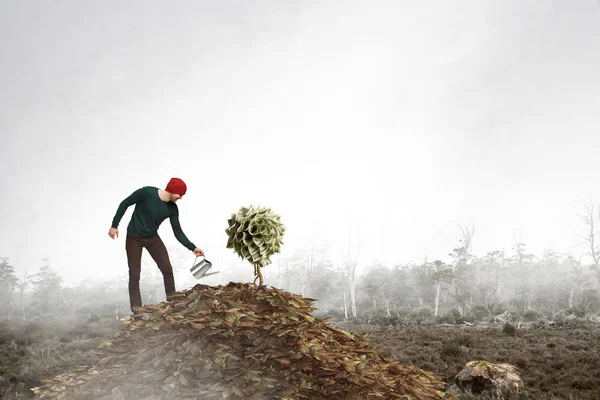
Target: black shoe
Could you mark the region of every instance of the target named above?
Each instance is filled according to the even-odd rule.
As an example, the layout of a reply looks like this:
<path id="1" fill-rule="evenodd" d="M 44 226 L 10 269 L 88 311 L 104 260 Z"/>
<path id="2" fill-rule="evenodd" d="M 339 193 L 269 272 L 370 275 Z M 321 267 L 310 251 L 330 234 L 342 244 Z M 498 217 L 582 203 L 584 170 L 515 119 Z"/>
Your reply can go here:
<path id="1" fill-rule="evenodd" d="M 136 307 L 138 306 L 132 308 L 132 310 L 131 319 L 135 321 L 143 319 L 143 312 L 141 307 Z"/>
<path id="2" fill-rule="evenodd" d="M 134 313 L 133 315 L 132 313 L 131 319 L 135 321 L 138 321 L 143 319 L 143 314 L 138 314 Z"/>

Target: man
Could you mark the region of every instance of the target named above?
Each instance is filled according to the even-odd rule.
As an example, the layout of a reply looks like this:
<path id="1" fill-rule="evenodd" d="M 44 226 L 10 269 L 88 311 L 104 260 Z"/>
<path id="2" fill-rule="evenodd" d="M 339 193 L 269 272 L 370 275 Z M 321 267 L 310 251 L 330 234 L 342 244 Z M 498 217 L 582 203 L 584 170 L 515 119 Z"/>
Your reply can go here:
<path id="1" fill-rule="evenodd" d="M 162 273 L 167 301 L 175 289 L 173 270 L 166 247 L 157 232 L 160 225 L 165 219 L 169 218 L 175 236 L 179 242 L 197 256 L 204 256 L 204 252 L 193 244 L 182 231 L 179 220 L 179 213 L 176 202 L 186 194 L 187 187 L 183 180 L 176 178 L 172 178 L 164 190 L 151 186 L 145 186 L 135 191 L 120 203 L 112 222 L 108 235 L 113 239 L 118 236 L 118 225 L 128 207 L 135 204 L 134 212 L 128 226 L 125 244 L 129 270 L 129 294 L 132 313 L 136 312 L 135 307 L 141 307 L 142 303 L 139 283 L 140 279 L 142 250 L 146 248 Z"/>

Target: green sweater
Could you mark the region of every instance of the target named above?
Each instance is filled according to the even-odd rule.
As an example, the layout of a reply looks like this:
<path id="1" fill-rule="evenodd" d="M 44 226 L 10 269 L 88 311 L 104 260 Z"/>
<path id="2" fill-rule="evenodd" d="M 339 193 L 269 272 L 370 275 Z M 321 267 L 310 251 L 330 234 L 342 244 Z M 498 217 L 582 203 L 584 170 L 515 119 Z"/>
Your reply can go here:
<path id="1" fill-rule="evenodd" d="M 177 205 L 172 202 L 165 202 L 161 200 L 158 194 L 158 188 L 151 186 L 144 186 L 134 192 L 120 203 L 112 222 L 112 227 L 117 229 L 121 219 L 129 206 L 136 204 L 131 220 L 127 228 L 127 234 L 133 237 L 148 238 L 157 234 L 159 226 L 167 218 L 169 218 L 175 236 L 180 243 L 192 252 L 196 247 L 186 236 L 183 232 L 179 220 L 179 213 Z"/>

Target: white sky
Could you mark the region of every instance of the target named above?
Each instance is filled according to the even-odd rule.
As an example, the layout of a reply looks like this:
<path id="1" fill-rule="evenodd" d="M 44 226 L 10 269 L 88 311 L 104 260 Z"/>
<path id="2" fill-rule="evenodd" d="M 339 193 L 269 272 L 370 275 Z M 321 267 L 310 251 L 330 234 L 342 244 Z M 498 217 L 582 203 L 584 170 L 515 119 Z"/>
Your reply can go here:
<path id="1" fill-rule="evenodd" d="M 545 248 L 581 255 L 577 234 L 584 233 L 577 202 L 590 194 L 599 201 L 598 178 L 600 87 L 600 4 L 595 0 L 551 1 L 394 1 L 211 2 L 87 2 L 74 1 L 0 3 L 0 157 L 1 163 L 0 256 L 8 256 L 18 270 L 36 271 L 46 256 L 67 282 L 87 276 L 127 275 L 124 237 L 133 206 L 120 223 L 121 238 L 112 242 L 106 235 L 119 202 L 144 184 L 164 187 L 173 175 L 188 182 L 188 195 L 179 205 L 183 230 L 216 265 L 228 265 L 238 257 L 225 247 L 227 218 L 240 207 L 254 203 L 274 208 L 288 228 L 282 257 L 311 243 L 314 236 L 332 241 L 331 257 L 338 258 L 347 242 L 350 225 L 365 239 L 359 262 L 362 267 L 377 259 L 388 264 L 447 258 L 457 240 L 460 225 L 475 225 L 473 249 L 476 254 L 511 247 L 515 234 L 539 257 Z M 185 250 L 174 238 L 168 219 L 158 231 L 167 243 Z"/>

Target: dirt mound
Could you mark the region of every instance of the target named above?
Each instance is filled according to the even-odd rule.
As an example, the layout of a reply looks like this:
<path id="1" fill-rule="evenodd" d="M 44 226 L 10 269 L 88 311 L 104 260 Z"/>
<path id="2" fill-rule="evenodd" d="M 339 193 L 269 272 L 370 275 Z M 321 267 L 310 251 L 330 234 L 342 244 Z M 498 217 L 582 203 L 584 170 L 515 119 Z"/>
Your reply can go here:
<path id="1" fill-rule="evenodd" d="M 231 283 L 224 286 L 197 285 L 188 291 L 178 292 L 170 302 L 145 306 L 143 318 L 129 323 L 122 334 L 99 348 L 100 360 L 96 365 L 52 378 L 41 387 L 33 389 L 38 398 L 71 399 L 257 399 L 446 399 L 440 377 L 412 366 L 404 365 L 382 356 L 379 351 L 373 349 L 363 336 L 355 335 L 328 325 L 326 320 L 312 317 L 312 300 L 279 289 L 240 283 Z"/>

